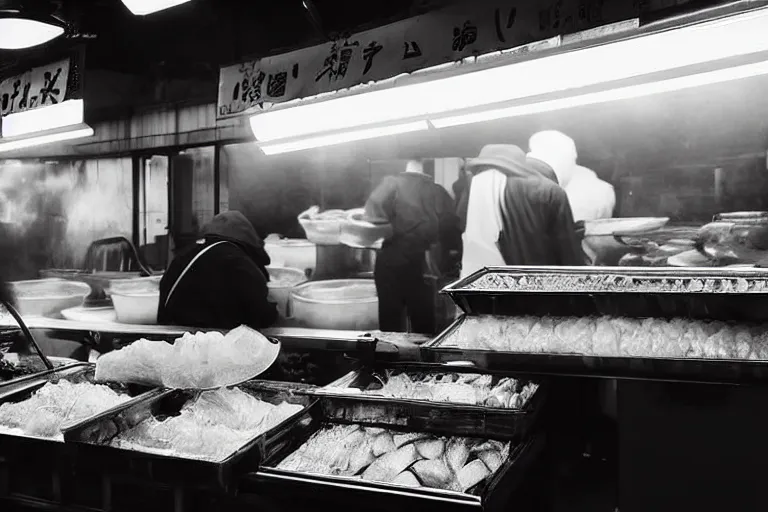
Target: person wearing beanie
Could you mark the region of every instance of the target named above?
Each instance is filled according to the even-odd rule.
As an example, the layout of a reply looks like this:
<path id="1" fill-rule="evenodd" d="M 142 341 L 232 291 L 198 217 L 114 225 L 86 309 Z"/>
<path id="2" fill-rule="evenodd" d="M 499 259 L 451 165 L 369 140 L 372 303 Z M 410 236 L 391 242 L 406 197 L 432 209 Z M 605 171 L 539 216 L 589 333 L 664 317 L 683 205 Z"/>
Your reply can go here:
<path id="1" fill-rule="evenodd" d="M 478 157 L 467 163 L 474 175 L 471 181 L 466 205 L 460 205 L 459 211 L 465 212 L 466 226 L 463 237 L 462 276 L 466 276 L 484 267 L 500 265 L 579 265 L 584 263 L 566 194 L 557 182 L 557 176 L 547 164 L 537 165 L 528 161 L 524 152 L 518 146 L 494 144 L 485 146 Z"/>
<path id="2" fill-rule="evenodd" d="M 257 329 L 270 327 L 277 318 L 277 306 L 267 299 L 269 275 L 266 268 L 270 263 L 270 259 L 264 248 L 263 242 L 251 224 L 243 214 L 237 211 L 228 211 L 219 214 L 202 229 L 202 238 L 190 247 L 184 249 L 176 256 L 163 276 L 160 285 L 160 299 L 158 311 L 158 323 L 162 325 L 179 325 L 189 327 L 229 329 L 244 325 Z"/>

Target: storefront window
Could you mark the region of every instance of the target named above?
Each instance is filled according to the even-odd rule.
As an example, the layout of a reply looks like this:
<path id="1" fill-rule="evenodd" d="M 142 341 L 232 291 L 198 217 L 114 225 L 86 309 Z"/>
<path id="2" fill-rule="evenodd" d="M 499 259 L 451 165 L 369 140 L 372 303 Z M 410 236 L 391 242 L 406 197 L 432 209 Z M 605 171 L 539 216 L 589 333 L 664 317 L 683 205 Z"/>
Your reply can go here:
<path id="1" fill-rule="evenodd" d="M 130 239 L 133 225 L 132 167 L 130 158 L 50 162 L 20 161 L 0 161 L 0 198 L 2 202 L 2 261 L 0 265 L 9 280 L 38 278 L 42 269 L 74 269 L 82 267 L 89 246 L 96 240 L 117 236 L 124 236 Z"/>
<path id="2" fill-rule="evenodd" d="M 171 207 L 172 211 L 171 228 L 175 244 L 178 248 L 194 241 L 199 234 L 200 229 L 214 217 L 214 186 L 215 174 L 214 170 L 215 148 L 211 146 L 184 150 L 171 158 L 172 177 L 171 182 Z"/>

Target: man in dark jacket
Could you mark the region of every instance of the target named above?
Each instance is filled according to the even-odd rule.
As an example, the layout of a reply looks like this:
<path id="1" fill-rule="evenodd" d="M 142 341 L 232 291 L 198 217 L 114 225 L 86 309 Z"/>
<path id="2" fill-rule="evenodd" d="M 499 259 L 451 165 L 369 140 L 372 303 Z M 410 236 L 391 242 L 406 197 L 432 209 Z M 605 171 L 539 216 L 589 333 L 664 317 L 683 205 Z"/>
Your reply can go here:
<path id="1" fill-rule="evenodd" d="M 160 302 L 158 316 L 158 323 L 193 327 L 231 329 L 244 324 L 256 329 L 268 327 L 274 323 L 277 317 L 276 305 L 267 300 L 269 276 L 266 267 L 270 262 L 262 241 L 251 224 L 241 212 L 229 211 L 217 215 L 202 231 L 203 239 L 191 247 L 184 249 L 171 263 L 160 282 Z"/>
<path id="2" fill-rule="evenodd" d="M 468 164 L 474 175 L 471 183 L 466 208 L 460 207 L 460 211 L 466 211 L 466 230 L 464 234 L 464 253 L 462 276 L 486 266 L 499 264 L 514 265 L 554 265 L 561 266 L 580 265 L 584 262 L 566 193 L 559 185 L 554 171 L 543 162 L 528 161 L 523 151 L 515 145 L 489 145 L 483 148 L 478 158 Z"/>
<path id="3" fill-rule="evenodd" d="M 390 224 L 393 235 L 385 241 L 376 259 L 375 276 L 379 306 L 379 322 L 381 331 L 402 332 L 404 313 L 408 316 L 413 332 L 434 335 L 435 327 L 434 295 L 425 280 L 427 251 L 439 243 L 441 256 L 435 270 L 440 273 L 448 273 L 457 264 L 456 257 L 460 254 L 461 234 L 453 202 L 447 191 L 435 183 L 432 177 L 424 173 L 422 161 L 410 161 L 405 172 L 395 176 L 388 177 L 373 191 L 365 206 L 365 219 L 375 224 Z"/>

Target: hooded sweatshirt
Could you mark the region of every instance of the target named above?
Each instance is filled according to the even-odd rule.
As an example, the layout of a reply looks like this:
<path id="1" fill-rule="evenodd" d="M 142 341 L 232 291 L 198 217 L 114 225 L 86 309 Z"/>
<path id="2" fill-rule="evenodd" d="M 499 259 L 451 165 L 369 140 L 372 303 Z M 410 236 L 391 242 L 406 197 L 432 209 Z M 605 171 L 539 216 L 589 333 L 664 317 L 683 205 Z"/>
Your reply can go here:
<path id="1" fill-rule="evenodd" d="M 514 169 L 477 169 L 478 173 L 472 181 L 469 195 L 471 203 L 482 199 L 473 197 L 471 189 L 477 179 L 490 170 L 506 174 L 506 183 L 501 204 L 501 228 L 498 238 L 498 248 L 505 265 L 545 265 L 568 266 L 584 265 L 584 261 L 566 193 L 558 184 L 553 169 L 542 161 L 528 158 L 525 164 Z M 465 248 L 462 276 L 483 266 L 493 265 L 493 261 L 484 262 L 474 258 L 467 258 L 467 245 L 471 239 L 469 213 L 467 219 L 467 231 L 464 236 Z M 468 211 L 475 209 L 470 203 Z"/>
<path id="2" fill-rule="evenodd" d="M 504 227 L 499 241 L 501 251 L 507 265 L 539 265 L 572 266 L 583 265 L 585 262 L 566 193 L 559 185 L 551 167 L 528 159 L 525 168 L 527 172 L 516 172 L 508 175 L 503 212 Z"/>
<path id="3" fill-rule="evenodd" d="M 181 252 L 171 263 L 160 282 L 160 303 L 158 313 L 159 324 L 181 325 L 191 327 L 230 329 L 244 324 L 256 329 L 268 327 L 273 324 L 277 317 L 276 305 L 267 300 L 269 278 L 266 267 L 270 262 L 262 241 L 251 224 L 241 212 L 229 211 L 218 215 L 202 229 L 203 240 Z M 206 248 L 208 248 L 190 267 L 192 260 Z M 170 298 L 168 293 L 176 286 Z"/>

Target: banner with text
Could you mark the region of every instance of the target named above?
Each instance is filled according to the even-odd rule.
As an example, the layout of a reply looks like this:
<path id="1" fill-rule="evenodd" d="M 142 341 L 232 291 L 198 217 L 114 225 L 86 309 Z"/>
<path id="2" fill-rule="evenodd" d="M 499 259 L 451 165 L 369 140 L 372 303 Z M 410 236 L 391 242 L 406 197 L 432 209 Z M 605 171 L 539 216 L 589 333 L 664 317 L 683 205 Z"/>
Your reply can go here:
<path id="1" fill-rule="evenodd" d="M 344 39 L 284 54 L 222 68 L 220 72 L 217 116 L 224 118 L 269 105 L 342 89 L 369 82 L 382 80 L 418 70 L 500 50 L 509 49 L 536 41 L 637 17 L 638 3 L 632 0 L 556 0 L 545 3 L 535 0 L 482 0 L 471 4 L 441 10 L 356 34 Z"/>
<path id="2" fill-rule="evenodd" d="M 67 58 L 51 64 L 34 68 L 23 73 L 0 81 L 0 110 L 1 118 L 11 114 L 61 103 L 66 99 L 70 77 L 71 58 Z"/>

